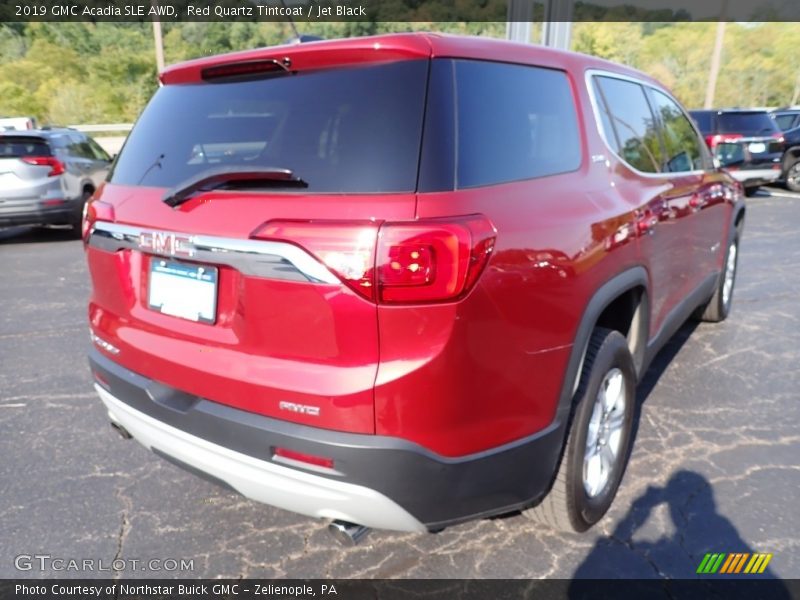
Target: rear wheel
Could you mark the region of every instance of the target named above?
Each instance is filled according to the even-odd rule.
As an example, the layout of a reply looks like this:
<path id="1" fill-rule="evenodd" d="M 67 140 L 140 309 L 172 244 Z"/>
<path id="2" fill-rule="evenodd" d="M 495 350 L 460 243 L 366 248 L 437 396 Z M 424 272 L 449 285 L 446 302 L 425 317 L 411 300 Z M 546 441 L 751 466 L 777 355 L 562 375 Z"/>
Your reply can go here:
<path id="1" fill-rule="evenodd" d="M 759 186 L 753 186 L 751 187 L 745 187 L 744 190 L 745 196 L 750 197 L 754 196 L 757 192 L 759 190 Z"/>
<path id="2" fill-rule="evenodd" d="M 725 257 L 724 267 L 715 290 L 714 294 L 707 304 L 700 307 L 695 314 L 698 319 L 708 322 L 720 322 L 726 319 L 731 309 L 738 262 L 739 235 L 737 231 L 729 244 Z"/>
<path id="3" fill-rule="evenodd" d="M 787 167 L 785 178 L 786 187 L 793 192 L 800 192 L 800 158 Z"/>
<path id="4" fill-rule="evenodd" d="M 82 224 L 83 208 L 91 197 L 93 192 L 89 189 L 85 189 L 79 202 L 76 213 L 73 216 L 70 222 L 72 229 L 72 234 L 80 239 L 82 230 Z"/>
<path id="5" fill-rule="evenodd" d="M 609 508 L 620 484 L 629 456 L 633 418 L 635 409 L 635 367 L 626 338 L 619 332 L 603 328 L 596 328 L 589 342 L 575 408 L 573 420 L 555 480 L 549 493 L 539 505 L 525 511 L 526 515 L 533 520 L 559 530 L 579 532 L 586 530 L 599 521 Z"/>

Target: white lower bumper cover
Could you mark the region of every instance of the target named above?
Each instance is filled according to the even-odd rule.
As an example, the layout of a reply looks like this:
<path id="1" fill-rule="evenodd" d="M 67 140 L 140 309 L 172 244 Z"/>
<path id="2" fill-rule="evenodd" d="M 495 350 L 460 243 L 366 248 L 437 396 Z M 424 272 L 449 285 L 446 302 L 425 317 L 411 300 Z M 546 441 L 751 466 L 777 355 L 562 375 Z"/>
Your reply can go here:
<path id="1" fill-rule="evenodd" d="M 404 531 L 426 531 L 425 526 L 391 499 L 370 488 L 325 478 L 254 458 L 212 443 L 165 424 L 130 407 L 96 384 L 95 388 L 107 408 L 111 420 L 121 425 L 138 441 L 149 448 L 154 448 L 225 482 L 246 497 L 277 507 L 309 516 L 327 519 L 338 519 L 374 528 Z"/>
<path id="2" fill-rule="evenodd" d="M 781 174 L 780 170 L 766 169 L 759 169 L 757 170 L 733 170 L 728 172 L 738 181 L 744 183 L 751 180 L 761 180 L 769 182 L 773 182 L 780 178 Z"/>

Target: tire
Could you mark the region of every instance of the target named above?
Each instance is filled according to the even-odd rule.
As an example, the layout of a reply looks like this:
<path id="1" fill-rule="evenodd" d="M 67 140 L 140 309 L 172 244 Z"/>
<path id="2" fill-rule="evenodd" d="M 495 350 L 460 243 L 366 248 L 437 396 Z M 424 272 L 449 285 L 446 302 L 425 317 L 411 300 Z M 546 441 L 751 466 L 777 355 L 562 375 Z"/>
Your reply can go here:
<path id="1" fill-rule="evenodd" d="M 77 208 L 77 214 L 73 216 L 70 222 L 72 229 L 72 233 L 77 239 L 81 238 L 82 232 L 82 223 L 83 209 L 88 200 L 91 198 L 93 192 L 89 189 L 84 190 Z"/>
<path id="2" fill-rule="evenodd" d="M 708 302 L 697 309 L 694 317 L 706 322 L 720 322 L 725 320 L 730 313 L 733 297 L 738 262 L 739 232 L 735 231 L 726 251 L 723 269 L 713 296 Z M 726 281 L 730 286 L 726 291 Z"/>
<path id="3" fill-rule="evenodd" d="M 800 158 L 786 167 L 785 178 L 785 184 L 788 190 L 800 193 Z"/>
<path id="4" fill-rule="evenodd" d="M 615 496 L 628 461 L 635 408 L 635 394 L 636 378 L 634 363 L 626 338 L 617 331 L 596 327 L 589 341 L 571 425 L 562 456 L 551 490 L 541 503 L 525 511 L 525 515 L 536 522 L 557 530 L 572 532 L 583 532 L 600 520 L 607 511 Z M 598 424 L 618 424 L 613 435 L 598 431 Z M 602 400 L 615 398 L 607 415 L 603 413 L 602 407 L 608 408 L 608 403 Z M 604 478 L 600 465 L 604 462 L 604 455 L 608 460 Z M 595 441 L 587 446 L 592 437 Z"/>
<path id="5" fill-rule="evenodd" d="M 760 186 L 754 186 L 750 187 L 746 187 L 744 188 L 744 192 L 746 197 L 751 197 L 755 195 L 758 191 L 760 188 Z"/>

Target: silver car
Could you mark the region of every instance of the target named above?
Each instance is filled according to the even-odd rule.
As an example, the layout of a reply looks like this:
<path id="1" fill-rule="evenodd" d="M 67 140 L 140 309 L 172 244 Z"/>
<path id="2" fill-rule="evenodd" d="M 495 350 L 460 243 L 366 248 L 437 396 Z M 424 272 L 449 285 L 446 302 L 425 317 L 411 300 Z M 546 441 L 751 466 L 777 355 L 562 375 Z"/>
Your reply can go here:
<path id="1" fill-rule="evenodd" d="M 79 232 L 83 205 L 106 176 L 111 162 L 111 157 L 91 138 L 73 129 L 42 129 L 34 130 L 0 132 L 0 225 L 65 224 L 72 225 L 75 231 Z"/>

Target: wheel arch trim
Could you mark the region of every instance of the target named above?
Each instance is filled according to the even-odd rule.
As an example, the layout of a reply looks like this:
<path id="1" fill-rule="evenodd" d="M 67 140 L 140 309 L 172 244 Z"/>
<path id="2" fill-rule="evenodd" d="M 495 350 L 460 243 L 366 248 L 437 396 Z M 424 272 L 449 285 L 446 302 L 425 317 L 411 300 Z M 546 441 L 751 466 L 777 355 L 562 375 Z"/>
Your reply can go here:
<path id="1" fill-rule="evenodd" d="M 639 315 L 642 339 L 637 340 L 637 355 L 645 349 L 649 341 L 650 301 L 650 288 L 648 272 L 643 266 L 635 266 L 616 275 L 604 283 L 596 290 L 587 304 L 578 325 L 563 380 L 554 419 L 559 424 L 564 423 L 569 419 L 587 348 L 592 332 L 604 310 L 616 299 L 635 288 L 640 287 L 644 290 L 639 309 L 634 312 L 634 320 Z M 637 364 L 637 376 L 644 374 Z"/>

